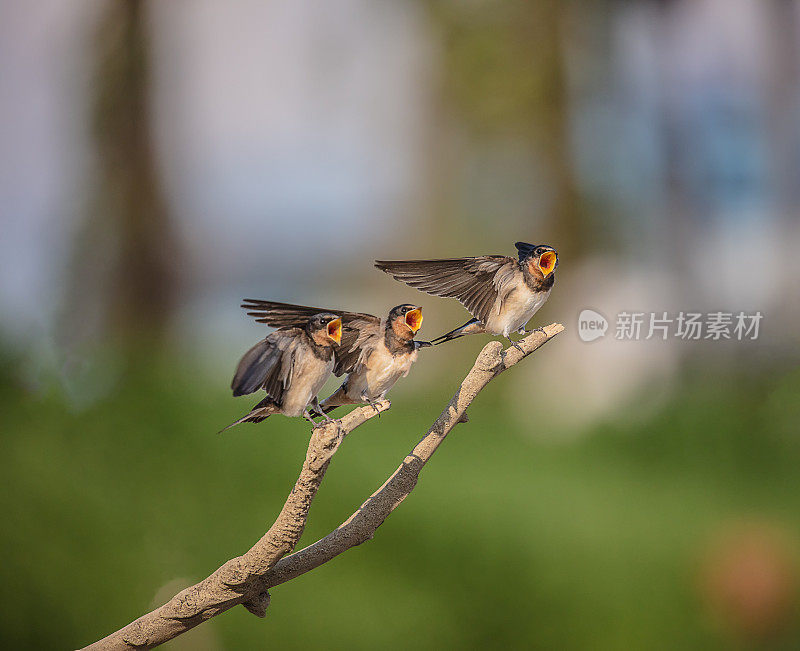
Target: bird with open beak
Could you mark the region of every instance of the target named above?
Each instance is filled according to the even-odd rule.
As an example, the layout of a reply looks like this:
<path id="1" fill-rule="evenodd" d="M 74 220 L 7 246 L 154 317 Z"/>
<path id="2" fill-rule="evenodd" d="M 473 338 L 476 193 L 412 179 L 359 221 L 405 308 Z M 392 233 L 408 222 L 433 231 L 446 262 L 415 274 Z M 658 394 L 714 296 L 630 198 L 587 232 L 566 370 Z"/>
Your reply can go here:
<path id="1" fill-rule="evenodd" d="M 281 326 L 249 350 L 240 361 L 231 384 L 234 396 L 248 395 L 262 389 L 268 394 L 247 414 L 224 429 L 246 422 L 257 423 L 274 414 L 282 414 L 289 417 L 302 417 L 314 422 L 308 410 L 309 405 L 319 408 L 318 393 L 334 369 L 334 350 L 342 341 L 342 319 L 336 314 L 322 310 L 317 310 L 291 326 Z"/>
<path id="2" fill-rule="evenodd" d="M 413 338 L 422 325 L 422 310 L 419 306 L 405 304 L 394 307 L 384 320 L 370 314 L 335 311 L 342 316 L 342 344 L 336 348 L 334 372 L 335 376 L 348 375 L 341 386 L 316 409 L 315 415 L 323 415 L 340 405 L 357 404 L 373 404 L 382 399 L 400 378 L 406 376 L 417 357 L 417 352 L 421 347 L 430 346 L 429 342 L 417 341 Z M 249 299 L 242 306 L 258 321 L 276 327 L 292 326 L 320 308 Z"/>
<path id="3" fill-rule="evenodd" d="M 375 261 L 375 266 L 400 281 L 432 295 L 457 298 L 475 317 L 463 325 L 433 340 L 434 345 L 469 334 L 486 333 L 506 337 L 515 347 L 520 348 L 509 336 L 512 332 L 526 333 L 525 326 L 549 296 L 555 281 L 555 271 L 558 265 L 558 257 L 554 247 L 517 242 L 518 260 L 508 256 L 492 255 L 476 257 L 426 260 Z"/>

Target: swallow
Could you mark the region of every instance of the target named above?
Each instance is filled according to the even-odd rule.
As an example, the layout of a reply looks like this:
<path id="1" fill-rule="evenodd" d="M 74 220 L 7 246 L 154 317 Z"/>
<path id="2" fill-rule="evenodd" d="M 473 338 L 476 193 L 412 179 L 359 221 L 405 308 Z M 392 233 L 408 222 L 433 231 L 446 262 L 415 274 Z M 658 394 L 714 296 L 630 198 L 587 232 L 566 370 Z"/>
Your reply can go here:
<path id="1" fill-rule="evenodd" d="M 340 345 L 334 350 L 335 363 L 333 372 L 337 376 L 347 375 L 341 386 L 316 409 L 316 415 L 324 415 L 336 407 L 349 404 L 375 404 L 376 400 L 381 400 L 400 378 L 408 374 L 420 348 L 430 346 L 430 342 L 416 341 L 414 337 L 420 328 L 423 320 L 421 307 L 404 303 L 393 308 L 383 320 L 371 314 L 336 311 L 341 316 L 343 332 Z M 249 299 L 242 306 L 258 321 L 276 327 L 293 326 L 320 308 Z"/>
<path id="2" fill-rule="evenodd" d="M 427 293 L 437 296 L 455 298 L 467 308 L 474 318 L 463 325 L 431 341 L 438 344 L 469 334 L 486 333 L 506 337 L 516 348 L 521 347 L 508 336 L 513 332 L 526 334 L 525 325 L 546 301 L 555 282 L 555 271 L 558 265 L 558 257 L 554 247 L 517 242 L 518 259 L 499 255 L 447 259 L 390 261 L 376 260 L 375 266 L 398 280 Z"/>
<path id="3" fill-rule="evenodd" d="M 289 417 L 302 416 L 308 420 L 314 422 L 307 408 L 309 404 L 319 409 L 317 395 L 334 369 L 334 348 L 340 344 L 342 335 L 342 320 L 337 314 L 317 309 L 303 319 L 289 326 L 281 326 L 244 354 L 237 367 L 231 386 L 234 396 L 249 395 L 263 388 L 267 396 L 247 414 L 221 431 L 244 422 L 260 422 L 272 415 L 279 413 Z"/>

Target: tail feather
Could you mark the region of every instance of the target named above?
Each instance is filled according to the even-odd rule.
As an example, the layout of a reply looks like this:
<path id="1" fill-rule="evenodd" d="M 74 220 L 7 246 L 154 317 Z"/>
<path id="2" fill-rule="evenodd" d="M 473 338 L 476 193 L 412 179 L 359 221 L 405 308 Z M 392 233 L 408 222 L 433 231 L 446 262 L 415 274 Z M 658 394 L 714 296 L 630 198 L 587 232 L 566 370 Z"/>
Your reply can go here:
<path id="1" fill-rule="evenodd" d="M 245 422 L 258 423 L 272 415 L 279 412 L 279 408 L 272 399 L 268 397 L 263 400 L 253 407 L 253 409 L 246 415 L 220 430 L 218 433 L 219 434 L 235 426 Z"/>
<path id="2" fill-rule="evenodd" d="M 482 326 L 474 327 L 475 325 L 480 323 L 478 319 L 474 318 L 461 326 L 442 335 L 431 340 L 431 344 L 436 345 L 459 338 L 468 334 L 472 334 L 482 332 L 483 330 Z"/>

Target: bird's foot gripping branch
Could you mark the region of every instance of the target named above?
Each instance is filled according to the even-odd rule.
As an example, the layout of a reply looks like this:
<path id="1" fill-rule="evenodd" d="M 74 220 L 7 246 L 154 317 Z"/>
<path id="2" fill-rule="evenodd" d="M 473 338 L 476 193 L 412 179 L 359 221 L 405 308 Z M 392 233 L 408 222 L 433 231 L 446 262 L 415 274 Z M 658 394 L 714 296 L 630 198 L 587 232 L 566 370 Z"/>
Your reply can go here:
<path id="1" fill-rule="evenodd" d="M 349 549 L 370 539 L 389 514 L 408 496 L 415 486 L 421 471 L 450 431 L 460 422 L 465 422 L 466 410 L 477 395 L 489 382 L 563 331 L 563 325 L 553 324 L 534 332 L 518 342 L 519 348 L 504 349 L 499 341 L 492 341 L 483 348 L 471 369 L 449 402 L 428 431 L 395 471 L 342 525 L 320 540 L 297 552 L 291 553 L 302 535 L 311 505 L 331 460 L 347 434 L 390 406 L 387 400 L 357 408 L 340 419 L 321 423 L 314 427 L 300 474 L 278 517 L 262 538 L 245 553 L 228 561 L 203 581 L 180 592 L 165 604 L 90 646 L 86 649 L 150 649 L 239 604 L 258 616 L 264 616 L 270 603 L 269 589 L 293 579 L 323 564 Z"/>

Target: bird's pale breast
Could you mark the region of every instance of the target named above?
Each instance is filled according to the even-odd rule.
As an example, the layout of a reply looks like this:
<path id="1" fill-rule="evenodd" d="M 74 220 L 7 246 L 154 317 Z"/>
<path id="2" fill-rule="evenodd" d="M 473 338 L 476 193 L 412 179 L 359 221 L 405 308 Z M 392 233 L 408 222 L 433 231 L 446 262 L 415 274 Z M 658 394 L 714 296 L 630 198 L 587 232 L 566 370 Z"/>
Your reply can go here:
<path id="1" fill-rule="evenodd" d="M 310 351 L 298 351 L 293 364 L 291 384 L 283 396 L 282 411 L 284 415 L 292 417 L 301 416 L 305 408 L 313 398 L 321 389 L 333 369 L 333 359 L 327 361 L 320 359 Z"/>
<path id="2" fill-rule="evenodd" d="M 534 292 L 526 284 L 514 289 L 505 299 L 502 303 L 499 315 L 496 306 L 485 326 L 487 332 L 497 335 L 507 336 L 521 328 L 527 323 L 546 301 L 551 291 Z"/>
<path id="3" fill-rule="evenodd" d="M 390 352 L 385 345 L 381 344 L 376 347 L 367 360 L 365 372 L 361 373 L 355 378 L 352 374 L 348 380 L 348 394 L 352 394 L 352 398 L 358 398 L 363 393 L 374 399 L 382 396 L 402 377 L 408 374 L 417 354 L 416 350 L 394 356 Z"/>

